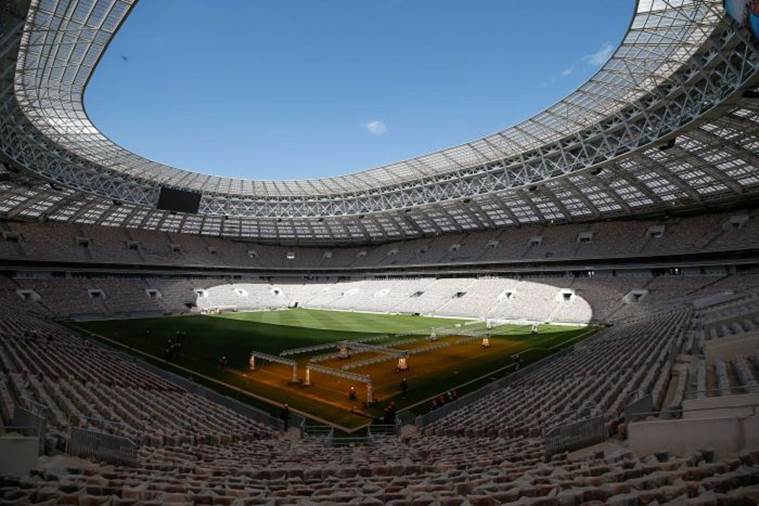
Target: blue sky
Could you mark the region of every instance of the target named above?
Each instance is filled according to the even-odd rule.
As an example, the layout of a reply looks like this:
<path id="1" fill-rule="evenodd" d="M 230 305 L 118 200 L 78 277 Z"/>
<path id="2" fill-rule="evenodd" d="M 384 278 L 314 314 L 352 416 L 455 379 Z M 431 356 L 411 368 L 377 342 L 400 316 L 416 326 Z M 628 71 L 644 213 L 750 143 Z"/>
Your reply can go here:
<path id="1" fill-rule="evenodd" d="M 620 41 L 630 21 L 634 2 L 627 0 L 536 1 L 494 0 L 141 0 L 111 45 L 88 87 L 84 102 L 93 121 L 107 136 L 138 154 L 171 165 L 213 174 L 260 179 L 283 179 L 328 176 L 370 168 L 475 139 L 511 125 L 534 114 L 576 88 L 596 70 Z"/>

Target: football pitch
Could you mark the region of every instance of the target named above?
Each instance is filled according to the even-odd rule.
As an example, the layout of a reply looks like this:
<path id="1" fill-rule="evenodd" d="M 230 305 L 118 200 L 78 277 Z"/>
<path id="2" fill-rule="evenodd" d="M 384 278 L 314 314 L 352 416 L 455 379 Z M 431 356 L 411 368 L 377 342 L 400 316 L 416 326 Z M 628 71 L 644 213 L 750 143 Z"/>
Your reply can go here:
<path id="1" fill-rule="evenodd" d="M 192 375 L 200 382 L 208 378 L 252 394 L 242 396 L 239 391 L 219 389 L 224 393 L 277 414 L 281 402 L 319 421 L 327 422 L 348 431 L 364 426 L 374 417 L 381 415 L 385 406 L 392 401 L 401 409 L 408 407 L 419 413 L 429 409 L 431 397 L 456 389 L 461 394 L 511 372 L 515 366 L 513 355 L 519 354 L 522 367 L 589 336 L 595 329 L 560 325 L 540 325 L 537 333 L 532 333 L 530 325 L 500 325 L 490 330 L 490 348 L 484 348 L 477 333 L 483 331 L 484 323 L 458 319 L 335 311 L 296 308 L 285 310 L 163 317 L 155 318 L 77 322 L 76 327 L 124 347 L 184 376 Z M 320 349 L 283 357 L 297 362 L 297 381 L 293 382 L 292 366 L 258 359 L 255 370 L 250 370 L 249 358 L 252 351 L 272 355 L 303 347 L 316 347 Z M 366 342 L 370 347 L 351 349 L 350 357 L 337 357 L 338 342 Z M 169 339 L 182 342 L 182 354 L 163 361 Z M 310 369 L 308 385 L 304 384 L 306 367 L 312 363 L 344 373 L 336 376 Z M 351 373 L 370 378 L 374 402 L 367 405 L 366 385 L 351 378 Z M 398 355 L 406 354 L 409 370 L 401 372 L 396 371 Z M 404 377 L 408 386 L 405 396 L 400 387 Z M 219 358 L 227 356 L 227 367 L 220 367 Z M 350 399 L 348 393 L 353 386 L 357 398 Z M 435 329 L 435 340 L 430 340 L 431 329 Z"/>

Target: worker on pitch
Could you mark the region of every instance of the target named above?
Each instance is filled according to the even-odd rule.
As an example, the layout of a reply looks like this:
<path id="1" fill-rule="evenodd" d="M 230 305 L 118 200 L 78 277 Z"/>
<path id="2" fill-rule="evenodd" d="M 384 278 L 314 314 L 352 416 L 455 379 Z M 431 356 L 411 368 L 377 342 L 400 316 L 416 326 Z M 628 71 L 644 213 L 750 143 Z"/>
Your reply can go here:
<path id="1" fill-rule="evenodd" d="M 352 386 L 349 388 L 349 392 L 348 397 L 350 401 L 355 401 L 357 398 L 356 391 L 354 386 Z"/>
<path id="2" fill-rule="evenodd" d="M 405 397 L 408 389 L 408 384 L 406 379 L 405 377 L 401 380 L 400 385 L 400 389 L 401 387 L 403 397 Z"/>
<path id="3" fill-rule="evenodd" d="M 287 431 L 289 427 L 290 411 L 289 406 L 287 403 L 283 403 L 282 409 L 280 413 L 280 417 L 283 422 L 284 431 L 287 432 Z"/>

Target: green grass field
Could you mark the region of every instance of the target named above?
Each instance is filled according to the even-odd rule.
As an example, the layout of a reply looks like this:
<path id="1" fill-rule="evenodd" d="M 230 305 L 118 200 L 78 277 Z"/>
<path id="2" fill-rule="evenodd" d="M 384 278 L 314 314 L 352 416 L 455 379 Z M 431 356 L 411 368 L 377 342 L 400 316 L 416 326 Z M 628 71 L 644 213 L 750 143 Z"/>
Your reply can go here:
<path id="1" fill-rule="evenodd" d="M 423 345 L 431 327 L 440 328 L 472 328 L 463 320 L 395 315 L 300 309 L 226 314 L 211 316 L 200 315 L 139 319 L 79 322 L 75 325 L 83 330 L 119 343 L 129 349 L 161 358 L 169 338 L 175 338 L 177 331 L 182 332 L 183 353 L 172 364 L 195 373 L 209 377 L 277 403 L 287 402 L 294 408 L 349 429 L 367 424 L 368 418 L 351 412 L 345 396 L 351 382 L 331 377 L 316 377 L 314 389 L 287 385 L 290 373 L 286 366 L 271 364 L 253 373 L 248 373 L 248 358 L 251 350 L 277 355 L 283 350 L 383 334 L 419 333 L 419 342 L 401 346 L 407 348 Z M 521 353 L 526 365 L 591 334 L 592 328 L 542 325 L 538 334 L 531 335 L 529 326 L 503 325 L 492 330 L 492 348 L 483 351 L 478 342 L 453 345 L 442 350 L 420 353 L 410 357 L 411 370 L 404 375 L 412 386 L 405 397 L 401 396 L 394 362 L 385 362 L 353 371 L 371 376 L 379 403 L 364 414 L 377 415 L 388 401 L 394 400 L 399 407 L 418 405 L 415 409 L 419 413 L 428 407 L 424 399 L 471 382 L 464 392 L 507 372 L 500 370 L 511 363 L 512 354 Z M 220 370 L 217 364 L 221 355 L 229 357 L 229 369 Z M 261 407 L 277 409 L 245 396 L 233 395 Z M 304 370 L 309 355 L 297 355 L 300 371 Z M 392 346 L 392 341 L 409 337 L 390 338 L 381 344 Z M 354 360 L 368 358 L 372 354 L 359 354 Z M 323 364 L 338 368 L 347 362 Z M 440 336 L 453 342 L 457 338 Z M 327 353 L 334 350 L 322 350 L 316 354 Z"/>

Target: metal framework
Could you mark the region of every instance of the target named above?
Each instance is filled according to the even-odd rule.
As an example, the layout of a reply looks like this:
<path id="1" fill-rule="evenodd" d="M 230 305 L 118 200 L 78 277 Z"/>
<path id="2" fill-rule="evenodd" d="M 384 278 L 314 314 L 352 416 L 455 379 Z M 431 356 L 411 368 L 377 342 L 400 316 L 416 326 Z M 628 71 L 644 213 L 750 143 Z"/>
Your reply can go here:
<path id="1" fill-rule="evenodd" d="M 258 359 L 281 364 L 292 368 L 292 376 L 291 380 L 294 384 L 298 379 L 297 370 L 298 366 L 296 361 L 283 358 L 280 356 L 255 351 L 251 351 L 250 356 L 250 369 L 255 371 L 255 359 Z"/>
<path id="2" fill-rule="evenodd" d="M 330 368 L 309 362 L 306 367 L 306 372 L 308 380 L 306 383 L 310 384 L 310 370 L 326 375 L 333 376 L 364 384 L 366 385 L 366 402 L 370 404 L 373 402 L 373 390 L 371 377 L 367 375 L 363 375 L 342 370 Z"/>
<path id="3" fill-rule="evenodd" d="M 756 93 L 759 50 L 749 34 L 724 15 L 721 0 L 638 0 L 628 32 L 610 60 L 585 84 L 555 105 L 518 125 L 466 144 L 383 167 L 331 178 L 295 181 L 257 181 L 217 177 L 181 170 L 147 160 L 112 143 L 89 121 L 82 101 L 86 85 L 108 44 L 133 7 L 136 0 L 10 0 L 0 13 L 0 153 L 8 167 L 0 172 L 0 210 L 8 218 L 53 220 L 231 237 L 278 243 L 330 244 L 387 241 L 444 233 L 499 228 L 523 224 L 581 221 L 753 198 L 759 195 L 759 100 Z M 155 209 L 161 185 L 203 193 L 198 215 L 167 212 Z"/>
<path id="4" fill-rule="evenodd" d="M 346 346 L 350 349 L 357 352 L 371 352 L 390 356 L 392 358 L 398 358 L 407 354 L 405 351 L 391 348 L 384 346 L 371 345 L 352 341 L 343 341 L 338 343 L 339 346 Z"/>

